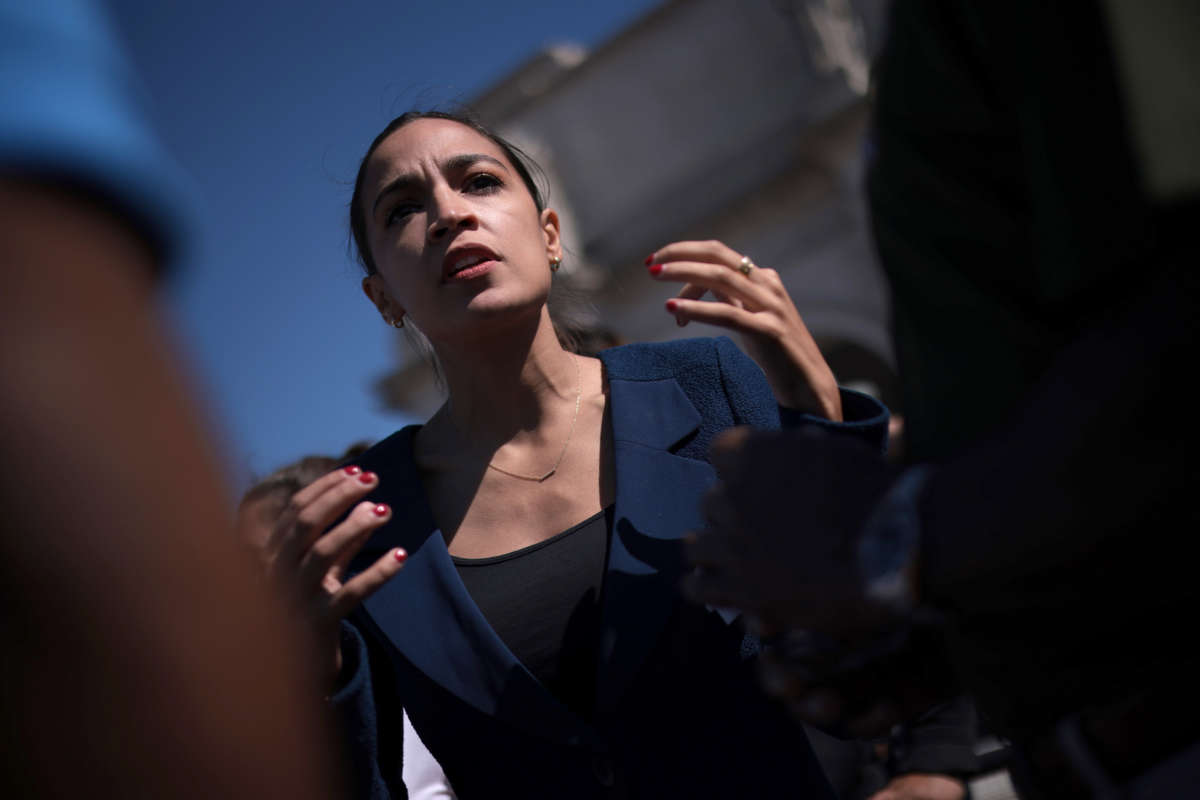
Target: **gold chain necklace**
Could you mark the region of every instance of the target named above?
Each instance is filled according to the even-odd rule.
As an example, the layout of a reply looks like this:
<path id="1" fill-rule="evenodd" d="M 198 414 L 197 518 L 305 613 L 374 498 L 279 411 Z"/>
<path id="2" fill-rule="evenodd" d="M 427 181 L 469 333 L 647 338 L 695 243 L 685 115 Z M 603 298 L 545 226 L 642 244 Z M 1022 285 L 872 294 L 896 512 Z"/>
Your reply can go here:
<path id="1" fill-rule="evenodd" d="M 581 396 L 582 382 L 578 356 L 572 355 L 576 367 L 577 379 L 577 394 L 574 415 L 567 438 L 553 466 L 546 473 L 539 475 L 528 475 L 516 473 L 500 467 L 489 461 L 487 467 L 510 477 L 533 482 L 543 482 L 555 474 L 564 457 L 572 437 L 577 421 L 581 404 Z"/>

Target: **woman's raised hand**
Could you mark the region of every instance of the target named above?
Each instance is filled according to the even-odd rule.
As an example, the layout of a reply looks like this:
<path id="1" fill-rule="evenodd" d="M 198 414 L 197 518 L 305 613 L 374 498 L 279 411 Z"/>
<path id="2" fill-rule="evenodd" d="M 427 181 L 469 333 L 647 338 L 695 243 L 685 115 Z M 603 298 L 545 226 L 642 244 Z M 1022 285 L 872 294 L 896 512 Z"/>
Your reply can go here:
<path id="1" fill-rule="evenodd" d="M 342 580 L 345 568 L 372 533 L 391 518 L 391 509 L 386 505 L 363 501 L 364 496 L 378 485 L 378 475 L 350 466 L 325 475 L 293 495 L 277 519 L 261 553 L 269 575 L 275 578 L 294 601 L 296 612 L 309 630 L 317 650 L 319 673 L 329 687 L 335 684 L 342 665 L 339 622 L 363 600 L 378 589 L 401 569 L 407 556 L 403 549 L 392 549 L 368 568 L 346 581 Z"/>
<path id="2" fill-rule="evenodd" d="M 684 241 L 670 244 L 654 252 L 646 261 L 651 277 L 663 281 L 682 282 L 684 286 L 675 297 L 667 301 L 666 310 L 675 316 L 680 326 L 697 320 L 742 332 L 746 349 L 764 371 L 777 400 L 781 405 L 837 421 L 842 421 L 840 397 L 836 381 L 775 270 L 755 266 L 752 261 L 718 241 Z M 701 300 L 709 292 L 716 302 Z"/>

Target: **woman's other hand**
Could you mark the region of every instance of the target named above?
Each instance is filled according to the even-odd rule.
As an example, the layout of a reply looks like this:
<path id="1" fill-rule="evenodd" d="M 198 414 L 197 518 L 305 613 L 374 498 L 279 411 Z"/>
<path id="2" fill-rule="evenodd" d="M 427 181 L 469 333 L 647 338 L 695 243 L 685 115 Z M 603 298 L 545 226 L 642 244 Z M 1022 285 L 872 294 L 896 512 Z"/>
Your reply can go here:
<path id="1" fill-rule="evenodd" d="M 329 687 L 336 684 L 342 663 L 339 628 L 340 621 L 402 568 L 407 555 L 401 548 L 391 550 L 362 572 L 343 582 L 344 569 L 372 533 L 392 517 L 388 505 L 362 501 L 378 483 L 378 476 L 351 466 L 327 474 L 294 494 L 274 523 L 272 530 L 260 552 L 268 573 L 284 587 L 302 621 L 310 632 L 317 652 L 319 674 Z"/>
<path id="2" fill-rule="evenodd" d="M 893 778 L 884 789 L 868 798 L 868 800 L 963 800 L 966 796 L 965 784 L 960 780 L 947 775 L 914 773 L 902 775 Z"/>
<path id="3" fill-rule="evenodd" d="M 682 290 L 666 304 L 666 310 L 675 316 L 679 326 L 696 320 L 742 332 L 746 349 L 764 371 L 779 405 L 838 421 L 842 420 L 840 397 L 836 381 L 775 270 L 760 267 L 719 241 L 682 241 L 662 247 L 645 260 L 651 276 L 658 280 L 684 283 Z M 711 292 L 715 302 L 701 300 Z"/>

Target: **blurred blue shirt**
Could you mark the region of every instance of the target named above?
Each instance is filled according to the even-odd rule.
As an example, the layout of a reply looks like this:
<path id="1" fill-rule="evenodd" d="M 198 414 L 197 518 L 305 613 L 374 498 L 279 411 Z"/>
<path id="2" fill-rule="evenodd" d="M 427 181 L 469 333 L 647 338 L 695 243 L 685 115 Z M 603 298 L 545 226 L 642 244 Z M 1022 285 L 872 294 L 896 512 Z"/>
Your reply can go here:
<path id="1" fill-rule="evenodd" d="M 189 216 L 180 172 L 154 137 L 140 108 L 138 82 L 101 8 L 87 0 L 0 0 L 0 175 L 30 177 L 59 182 L 97 196 L 132 223 L 156 249 L 163 263 L 174 259 L 186 232 L 184 222 Z"/>

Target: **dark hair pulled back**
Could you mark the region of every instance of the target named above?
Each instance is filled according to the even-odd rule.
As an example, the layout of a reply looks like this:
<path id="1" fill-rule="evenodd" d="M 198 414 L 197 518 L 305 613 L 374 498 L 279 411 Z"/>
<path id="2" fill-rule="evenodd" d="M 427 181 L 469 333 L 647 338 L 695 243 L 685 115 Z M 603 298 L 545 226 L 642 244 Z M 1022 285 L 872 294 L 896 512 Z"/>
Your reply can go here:
<path id="1" fill-rule="evenodd" d="M 448 120 L 468 127 L 496 144 L 515 169 L 530 193 L 539 212 L 545 208 L 544 195 L 533 175 L 545 178 L 539 166 L 522 150 L 488 128 L 467 112 L 453 112 L 430 110 L 411 110 L 390 121 L 371 143 L 360 163 L 357 173 L 350 205 L 350 227 L 357 258 L 367 275 L 376 274 L 377 268 L 367 240 L 367 218 L 363 206 L 363 184 L 369 160 L 379 145 L 393 133 L 408 124 L 417 120 L 428 119 Z"/>

